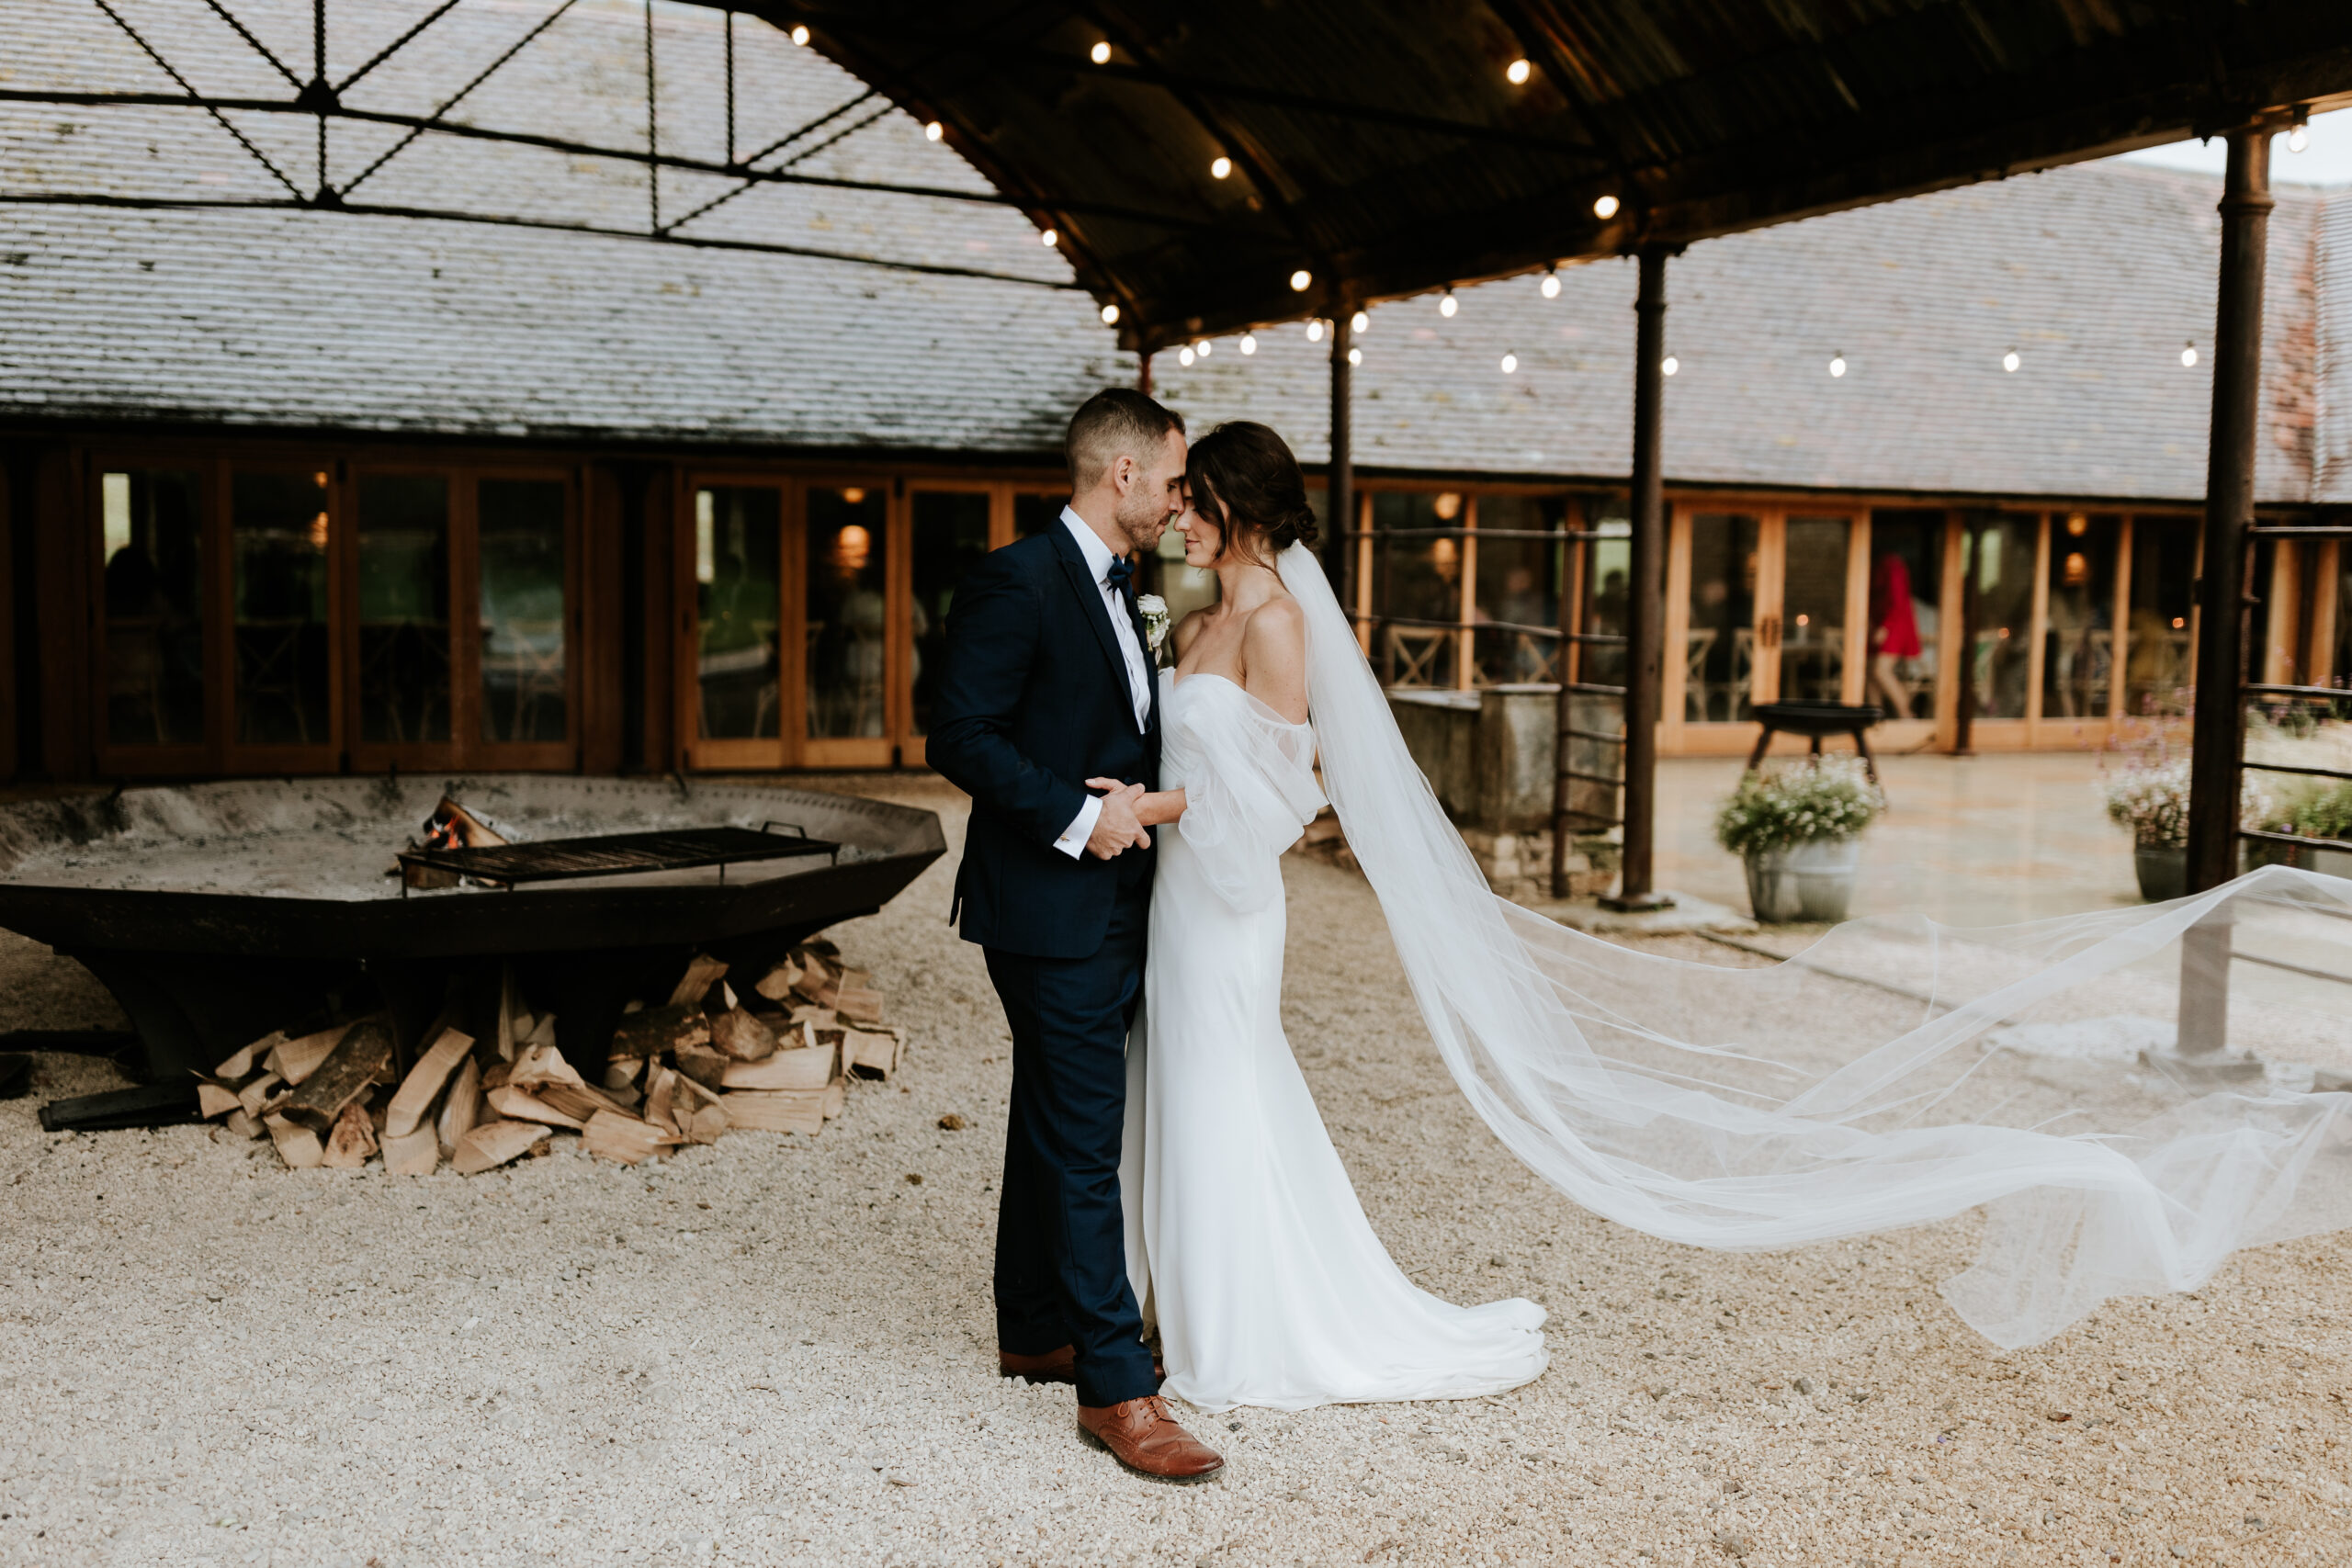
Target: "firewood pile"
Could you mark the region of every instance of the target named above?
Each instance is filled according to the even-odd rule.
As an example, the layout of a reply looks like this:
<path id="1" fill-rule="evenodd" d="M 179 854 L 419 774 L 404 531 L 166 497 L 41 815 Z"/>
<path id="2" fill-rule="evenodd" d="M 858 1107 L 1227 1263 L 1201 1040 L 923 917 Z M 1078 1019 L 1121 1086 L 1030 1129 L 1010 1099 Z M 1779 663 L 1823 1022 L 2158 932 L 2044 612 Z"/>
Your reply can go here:
<path id="1" fill-rule="evenodd" d="M 882 1023 L 882 1002 L 866 972 L 845 967 L 833 942 L 809 940 L 737 992 L 723 962 L 697 953 L 673 992 L 654 1005 L 631 1001 L 616 1032 L 601 1083 L 591 1083 L 557 1050 L 555 1013 L 534 1016 L 520 1001 L 510 974 L 502 980 L 494 1030 L 478 1040 L 444 1015 L 404 1062 L 390 1017 L 379 1014 L 300 1033 L 275 1032 L 243 1048 L 198 1080 L 200 1111 L 231 1136 L 270 1139 L 288 1168 L 356 1168 L 378 1157 L 396 1174 L 428 1175 L 443 1166 L 471 1175 L 551 1150 L 555 1134 L 577 1134 L 587 1154 L 629 1166 L 740 1128 L 814 1135 L 842 1111 L 853 1080 L 894 1078 L 904 1053 L 904 1032 Z"/>

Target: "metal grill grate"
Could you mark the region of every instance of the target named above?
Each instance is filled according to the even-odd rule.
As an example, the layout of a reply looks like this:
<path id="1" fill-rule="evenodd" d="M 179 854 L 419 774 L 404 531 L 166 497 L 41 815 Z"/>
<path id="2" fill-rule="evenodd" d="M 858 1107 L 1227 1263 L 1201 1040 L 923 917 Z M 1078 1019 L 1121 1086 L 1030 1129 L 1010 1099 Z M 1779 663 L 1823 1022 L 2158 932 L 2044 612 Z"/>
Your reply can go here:
<path id="1" fill-rule="evenodd" d="M 718 866 L 722 881 L 727 864 L 824 855 L 838 864 L 839 843 L 731 826 L 597 836 L 477 848 L 413 849 L 398 853 L 403 867 L 428 868 L 508 888 L 522 884 Z"/>

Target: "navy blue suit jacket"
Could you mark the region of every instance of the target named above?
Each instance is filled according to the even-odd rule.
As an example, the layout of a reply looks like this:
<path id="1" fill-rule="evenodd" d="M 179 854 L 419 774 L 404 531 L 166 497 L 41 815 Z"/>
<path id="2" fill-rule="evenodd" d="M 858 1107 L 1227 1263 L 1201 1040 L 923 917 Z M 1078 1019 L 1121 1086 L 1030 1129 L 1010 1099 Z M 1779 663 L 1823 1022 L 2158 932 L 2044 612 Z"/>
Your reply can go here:
<path id="1" fill-rule="evenodd" d="M 967 572 L 952 602 L 946 627 L 946 655 L 926 744 L 927 763 L 973 797 L 973 807 L 955 894 L 965 940 L 1034 958 L 1084 958 L 1102 945 L 1115 898 L 1148 884 L 1152 851 L 1133 847 L 1107 863 L 1052 847 L 1090 797 L 1084 780 L 1105 776 L 1158 789 L 1160 741 L 1156 681 L 1148 722 L 1137 729 L 1127 671 L 1102 595 L 1067 526 L 1058 520 L 1045 532 L 988 554 Z M 1149 647 L 1137 623 L 1137 645 Z"/>

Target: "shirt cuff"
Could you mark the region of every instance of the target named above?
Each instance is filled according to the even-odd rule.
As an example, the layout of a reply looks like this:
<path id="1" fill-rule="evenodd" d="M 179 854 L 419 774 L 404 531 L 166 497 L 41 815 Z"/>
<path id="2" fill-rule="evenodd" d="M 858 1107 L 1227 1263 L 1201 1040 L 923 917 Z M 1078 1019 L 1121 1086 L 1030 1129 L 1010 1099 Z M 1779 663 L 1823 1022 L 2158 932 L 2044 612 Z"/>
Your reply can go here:
<path id="1" fill-rule="evenodd" d="M 1089 795 L 1078 815 L 1052 846 L 1074 860 L 1081 857 L 1102 811 L 1102 796 Z"/>

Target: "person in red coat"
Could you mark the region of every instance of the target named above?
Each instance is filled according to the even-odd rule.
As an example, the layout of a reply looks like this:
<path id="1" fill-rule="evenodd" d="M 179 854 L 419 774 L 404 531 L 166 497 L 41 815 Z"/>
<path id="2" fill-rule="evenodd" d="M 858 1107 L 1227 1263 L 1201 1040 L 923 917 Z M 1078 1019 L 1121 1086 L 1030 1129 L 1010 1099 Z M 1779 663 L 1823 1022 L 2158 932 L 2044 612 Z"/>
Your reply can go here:
<path id="1" fill-rule="evenodd" d="M 1901 556 L 1887 553 L 1874 562 L 1870 604 L 1871 658 L 1870 683 L 1883 698 L 1891 717 L 1911 717 L 1911 694 L 1898 673 L 1897 660 L 1919 658 L 1922 651 L 1907 567 Z"/>

